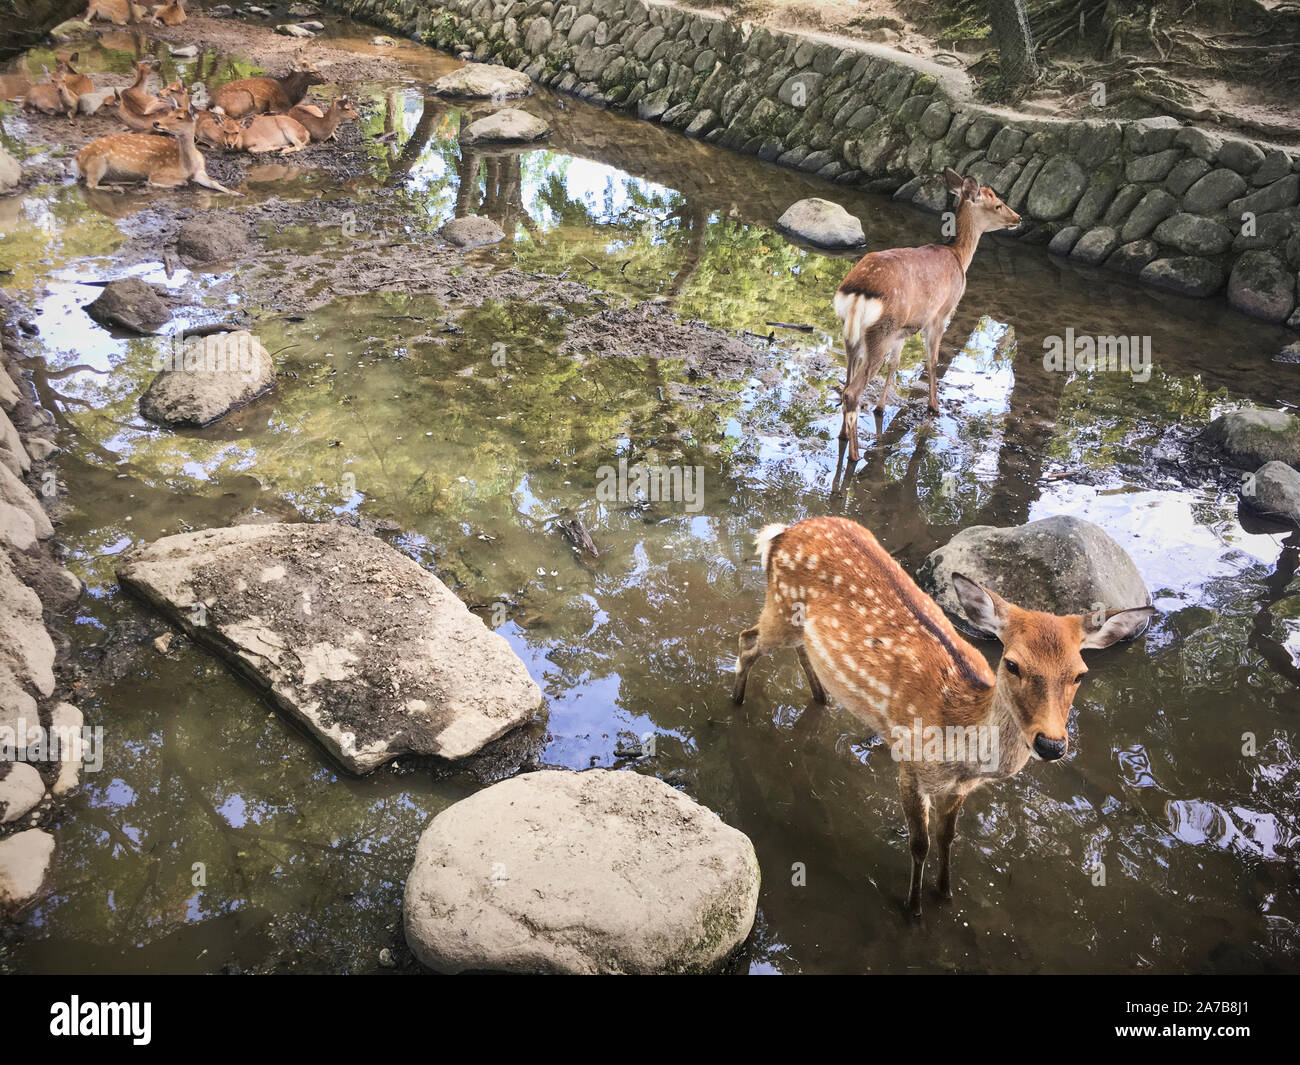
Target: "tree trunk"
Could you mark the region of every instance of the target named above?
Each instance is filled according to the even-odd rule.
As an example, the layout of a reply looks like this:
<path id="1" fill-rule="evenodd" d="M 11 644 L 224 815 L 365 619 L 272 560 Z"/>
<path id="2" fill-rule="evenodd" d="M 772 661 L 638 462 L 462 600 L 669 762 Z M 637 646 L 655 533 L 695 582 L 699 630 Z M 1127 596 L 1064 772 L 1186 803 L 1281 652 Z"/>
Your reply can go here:
<path id="1" fill-rule="evenodd" d="M 1027 15 L 1025 0 L 988 0 L 989 22 L 999 54 L 999 68 L 1002 80 L 1010 86 L 1020 86 L 1032 84 L 1038 77 L 1038 69 L 1034 54 L 1034 46 Z"/>

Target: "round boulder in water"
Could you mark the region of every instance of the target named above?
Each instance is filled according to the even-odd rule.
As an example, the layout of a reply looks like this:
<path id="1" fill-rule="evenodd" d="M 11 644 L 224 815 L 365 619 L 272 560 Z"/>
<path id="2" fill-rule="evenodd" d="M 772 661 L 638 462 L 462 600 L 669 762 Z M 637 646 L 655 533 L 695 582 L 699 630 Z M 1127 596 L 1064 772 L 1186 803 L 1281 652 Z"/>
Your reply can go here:
<path id="1" fill-rule="evenodd" d="M 274 386 L 276 377 L 273 361 L 266 348 L 250 332 L 238 330 L 190 339 L 180 350 L 175 346 L 160 355 L 160 370 L 139 402 L 140 411 L 149 420 L 171 427 L 184 426 L 201 427 L 250 402 Z"/>
<path id="2" fill-rule="evenodd" d="M 846 248 L 859 247 L 865 244 L 865 237 L 860 221 L 838 204 L 824 199 L 814 197 L 798 201 L 788 208 L 778 221 L 778 227 L 798 239 L 817 246 L 827 248 Z"/>
<path id="3" fill-rule="evenodd" d="M 1073 516 L 1056 516 L 1016 527 L 975 526 L 961 531 L 947 544 L 931 553 L 921 565 L 916 579 L 965 632 L 989 639 L 993 634 L 977 629 L 963 611 L 952 584 L 953 573 L 960 573 L 977 582 L 1019 607 L 1061 615 L 1091 613 L 1101 606 L 1110 611 L 1150 605 L 1152 599 L 1132 559 L 1101 527 Z"/>
<path id="4" fill-rule="evenodd" d="M 473 215 L 454 219 L 443 226 L 440 233 L 448 242 L 462 248 L 477 247 L 496 243 L 504 239 L 505 233 L 498 225 L 489 218 Z"/>
<path id="5" fill-rule="evenodd" d="M 520 71 L 498 65 L 470 63 L 439 78 L 430 88 L 435 95 L 488 99 L 529 95 L 532 91 L 531 79 Z"/>
<path id="6" fill-rule="evenodd" d="M 1242 469 L 1253 469 L 1273 461 L 1300 467 L 1300 420 L 1285 411 L 1247 408 L 1227 413 L 1214 419 L 1200 434 L 1200 441 L 1223 455 L 1229 462 Z"/>
<path id="7" fill-rule="evenodd" d="M 756 912 L 760 870 L 749 838 L 661 780 L 630 771 L 538 771 L 501 782 L 449 807 L 433 819 L 420 840 L 404 897 L 405 935 L 417 958 L 439 972 L 500 971 L 519 973 L 682 973 L 715 971 L 749 934 Z"/>
<path id="8" fill-rule="evenodd" d="M 170 307 L 154 288 L 139 278 L 129 277 L 124 279 L 109 282 L 104 286 L 100 296 L 85 308 L 88 314 L 102 325 L 119 328 L 139 334 L 154 334 L 171 316 Z"/>
<path id="9" fill-rule="evenodd" d="M 513 108 L 506 108 L 471 123 L 461 134 L 460 140 L 466 145 L 485 144 L 521 144 L 535 141 L 549 134 L 550 130 L 545 121 L 527 112 Z"/>

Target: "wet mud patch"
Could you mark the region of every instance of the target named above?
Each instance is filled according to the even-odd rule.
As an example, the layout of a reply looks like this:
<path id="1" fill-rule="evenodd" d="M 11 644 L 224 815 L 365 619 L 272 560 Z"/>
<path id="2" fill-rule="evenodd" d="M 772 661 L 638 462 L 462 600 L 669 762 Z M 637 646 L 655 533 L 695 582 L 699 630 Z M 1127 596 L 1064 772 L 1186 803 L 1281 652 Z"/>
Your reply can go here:
<path id="1" fill-rule="evenodd" d="M 648 357 L 654 359 L 683 359 L 689 375 L 733 378 L 751 375 L 770 365 L 771 357 L 755 346 L 699 322 L 682 322 L 661 304 L 649 301 L 634 306 L 610 308 L 572 322 L 566 329 L 566 339 L 559 349 L 561 355 L 590 354 L 617 357 Z"/>
<path id="2" fill-rule="evenodd" d="M 332 44 L 327 37 L 300 39 L 274 33 L 273 23 L 260 24 L 236 18 L 218 19 L 193 14 L 177 27 L 148 27 L 147 36 L 176 46 L 195 45 L 201 51 L 208 50 L 237 55 L 275 75 L 284 73 L 299 54 L 304 54 L 328 81 L 336 86 L 366 81 L 391 80 L 402 72 L 400 65 L 392 60 L 400 54 L 395 50 L 386 54 L 366 54 Z"/>

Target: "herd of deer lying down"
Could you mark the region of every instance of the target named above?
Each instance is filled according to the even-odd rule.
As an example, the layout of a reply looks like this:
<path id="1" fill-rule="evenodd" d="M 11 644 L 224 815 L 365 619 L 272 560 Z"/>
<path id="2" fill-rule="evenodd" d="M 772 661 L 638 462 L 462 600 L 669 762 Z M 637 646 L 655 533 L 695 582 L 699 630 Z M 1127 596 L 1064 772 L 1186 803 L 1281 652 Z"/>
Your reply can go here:
<path id="1" fill-rule="evenodd" d="M 311 143 L 334 139 L 341 121 L 360 117 L 346 96 L 335 97 L 327 110 L 302 102 L 309 88 L 325 80 L 301 52 L 285 75 L 278 77 L 248 77 L 218 87 L 207 107 L 197 107 L 192 97 L 206 92 L 198 82 L 188 90 L 177 80 L 155 94 L 147 85 L 157 66 L 153 59 L 138 60 L 132 85 L 113 91 L 109 102 L 129 132 L 97 138 L 75 155 L 76 168 L 89 187 L 142 182 L 159 187 L 175 187 L 191 182 L 215 190 L 236 194 L 209 177 L 199 145 L 216 149 L 287 154 L 300 151 Z M 58 57 L 55 71 L 45 70 L 46 80 L 30 87 L 21 98 L 23 109 L 73 118 L 82 110 L 81 98 L 95 92 L 92 78 L 75 70 L 78 53 Z"/>

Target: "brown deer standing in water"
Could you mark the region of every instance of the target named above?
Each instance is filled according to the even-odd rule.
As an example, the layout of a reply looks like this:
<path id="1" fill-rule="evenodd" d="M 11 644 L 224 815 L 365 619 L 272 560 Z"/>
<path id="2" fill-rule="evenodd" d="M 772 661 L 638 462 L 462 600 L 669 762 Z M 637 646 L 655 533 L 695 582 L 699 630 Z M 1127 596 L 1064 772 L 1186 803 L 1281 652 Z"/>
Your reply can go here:
<path id="1" fill-rule="evenodd" d="M 311 86 L 323 84 L 325 79 L 300 52 L 289 73 L 279 77 L 253 77 L 234 80 L 220 87 L 213 96 L 212 105 L 221 107 L 226 114 L 235 119 L 240 119 L 252 114 L 271 112 L 287 112 L 301 101 Z"/>
<path id="2" fill-rule="evenodd" d="M 322 142 L 335 139 L 338 127 L 344 118 L 359 119 L 359 115 L 347 97 L 340 96 L 333 100 L 328 110 L 323 112 L 319 107 L 311 104 L 297 104 L 289 112 L 289 117 L 294 119 L 306 128 L 313 142 Z"/>
<path id="3" fill-rule="evenodd" d="M 98 189 L 102 182 L 129 183 L 144 182 L 153 187 L 172 188 L 192 182 L 207 188 L 238 196 L 243 194 L 228 189 L 207 175 L 205 159 L 195 145 L 195 116 L 177 109 L 155 118 L 154 128 L 159 135 L 128 133 L 99 138 L 82 148 L 75 156 L 76 167 L 90 189 Z"/>
<path id="4" fill-rule="evenodd" d="M 929 411 L 937 412 L 937 356 L 947 323 L 965 292 L 966 275 L 982 233 L 994 230 L 1017 228 L 1022 220 L 991 189 L 946 167 L 943 175 L 949 189 L 957 196 L 956 236 L 952 244 L 890 249 L 868 253 L 854 266 L 835 293 L 834 306 L 843 328 L 847 360 L 840 439 L 848 442 L 850 460 L 858 461 L 857 416 L 862 391 L 887 363 L 884 384 L 875 408 L 879 419 L 883 412 L 905 340 L 920 330 L 926 343 L 929 386 Z"/>
<path id="5" fill-rule="evenodd" d="M 964 611 L 981 630 L 994 633 L 1004 646 L 997 673 L 865 528 L 846 519 L 826 517 L 762 529 L 756 541 L 767 579 L 766 599 L 758 624 L 740 634 L 733 698 L 743 703 L 749 670 L 759 656 L 783 647 L 795 647 L 815 700 L 824 703 L 829 695 L 892 744 L 910 840 L 913 867 L 907 909 L 919 916 L 924 866 L 929 847 L 931 806 L 936 811 L 940 897 L 951 898 L 951 850 L 960 809 L 978 785 L 1015 776 L 1031 757 L 1046 761 L 1062 758 L 1068 747 L 1067 724 L 1073 700 L 1087 670 L 1079 651 L 1104 648 L 1138 633 L 1155 609 L 1149 605 L 1120 609 L 1103 614 L 1062 616 L 1022 609 L 962 575 L 953 574 L 954 588 Z"/>

